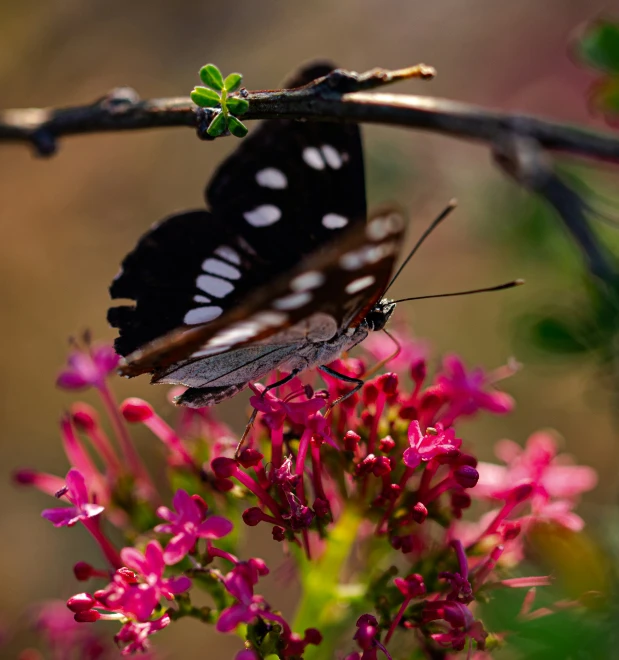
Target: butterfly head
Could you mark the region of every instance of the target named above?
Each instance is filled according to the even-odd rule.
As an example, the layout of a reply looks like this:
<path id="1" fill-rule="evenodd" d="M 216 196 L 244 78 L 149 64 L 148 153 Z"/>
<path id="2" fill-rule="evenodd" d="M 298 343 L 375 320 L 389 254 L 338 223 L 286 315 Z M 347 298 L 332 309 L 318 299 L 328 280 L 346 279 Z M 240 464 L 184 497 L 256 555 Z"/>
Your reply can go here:
<path id="1" fill-rule="evenodd" d="M 383 329 L 390 318 L 397 304 L 392 300 L 385 298 L 383 298 L 375 304 L 366 316 L 364 320 L 369 330 L 377 331 Z"/>

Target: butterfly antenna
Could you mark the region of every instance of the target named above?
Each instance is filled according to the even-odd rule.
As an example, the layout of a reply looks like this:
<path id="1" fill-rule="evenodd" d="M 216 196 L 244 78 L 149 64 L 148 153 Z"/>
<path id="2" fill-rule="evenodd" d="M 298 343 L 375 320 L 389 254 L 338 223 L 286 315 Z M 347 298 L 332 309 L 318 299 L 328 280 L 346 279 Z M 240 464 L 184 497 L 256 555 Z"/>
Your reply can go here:
<path id="1" fill-rule="evenodd" d="M 457 204 L 456 200 L 452 199 L 441 213 L 437 216 L 423 233 L 406 258 L 394 275 L 386 288 L 385 293 L 386 293 L 396 280 L 402 271 L 427 238 L 446 217 L 453 211 Z"/>
<path id="2" fill-rule="evenodd" d="M 463 291 L 419 296 L 402 299 L 394 301 L 392 302 L 399 303 L 409 301 L 437 298 L 459 296 L 497 291 L 508 289 L 521 285 L 526 282 L 522 279 L 518 279 L 495 286 Z"/>

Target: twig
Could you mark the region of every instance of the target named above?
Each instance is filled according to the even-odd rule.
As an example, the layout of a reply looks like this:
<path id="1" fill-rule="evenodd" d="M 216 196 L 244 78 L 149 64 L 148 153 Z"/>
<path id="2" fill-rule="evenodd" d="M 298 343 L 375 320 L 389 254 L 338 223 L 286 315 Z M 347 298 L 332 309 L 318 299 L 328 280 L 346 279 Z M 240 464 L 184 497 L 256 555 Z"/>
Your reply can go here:
<path id="1" fill-rule="evenodd" d="M 605 282 L 612 282 L 616 276 L 612 257 L 593 231 L 587 217 L 590 208 L 582 197 L 562 179 L 556 174 L 550 160 L 534 140 L 506 135 L 495 144 L 494 153 L 495 160 L 499 166 L 522 186 L 544 198 L 560 216 L 566 228 L 582 252 L 589 270 L 595 276 Z"/>
<path id="2" fill-rule="evenodd" d="M 249 103 L 249 109 L 243 116 L 243 120 L 283 117 L 330 121 L 350 121 L 386 124 L 432 131 L 494 144 L 503 134 L 532 138 L 543 147 L 577 155 L 619 162 L 619 138 L 609 134 L 520 114 L 504 113 L 450 100 L 421 96 L 368 93 L 368 90 L 411 77 L 430 78 L 433 74 L 431 67 L 419 66 L 395 71 L 376 69 L 360 75 L 339 69 L 307 86 L 293 90 L 243 91 L 242 95 Z M 0 141 L 31 143 L 41 156 L 55 153 L 58 137 L 85 133 L 179 126 L 198 128 L 204 121 L 204 111 L 199 109 L 186 97 L 148 100 L 140 101 L 135 91 L 129 88 L 119 88 L 90 105 L 53 109 L 19 109 L 0 111 Z"/>
<path id="3" fill-rule="evenodd" d="M 394 71 L 377 69 L 361 74 L 337 69 L 305 86 L 294 89 L 251 91 L 243 89 L 238 93 L 250 103 L 243 120 L 276 118 L 377 123 L 420 129 L 486 142 L 493 151 L 498 164 L 522 185 L 544 197 L 557 211 L 582 252 L 592 273 L 606 282 L 614 281 L 614 262 L 597 239 L 586 218 L 584 201 L 556 175 L 543 153 L 545 149 L 619 163 L 619 136 L 525 115 L 499 112 L 455 101 L 428 97 L 367 92 L 384 85 L 411 78 L 429 79 L 436 75 L 433 68 L 421 65 Z M 196 107 L 189 98 L 171 98 L 140 101 L 136 92 L 130 88 L 118 88 L 90 105 L 56 109 L 20 109 L 0 111 L 0 141 L 31 143 L 39 155 L 48 156 L 56 152 L 58 137 L 77 134 L 174 126 L 193 127 L 203 139 L 212 139 L 205 133 L 214 111 Z"/>

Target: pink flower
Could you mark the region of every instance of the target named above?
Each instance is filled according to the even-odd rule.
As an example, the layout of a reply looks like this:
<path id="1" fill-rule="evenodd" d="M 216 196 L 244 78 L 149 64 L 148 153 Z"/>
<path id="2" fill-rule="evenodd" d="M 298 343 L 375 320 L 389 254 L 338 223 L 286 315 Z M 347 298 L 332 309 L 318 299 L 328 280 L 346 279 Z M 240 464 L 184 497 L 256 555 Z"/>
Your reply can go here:
<path id="1" fill-rule="evenodd" d="M 173 534 L 173 537 L 166 547 L 163 557 L 166 564 L 171 565 L 181 561 L 187 553 L 191 551 L 199 538 L 210 539 L 216 539 L 225 536 L 231 532 L 233 525 L 228 519 L 218 516 L 211 516 L 207 518 L 205 505 L 201 506 L 185 490 L 179 489 L 174 496 L 173 503 L 176 512 L 162 506 L 158 508 L 157 515 L 168 522 L 165 524 L 161 524 L 155 527 L 156 532 Z"/>
<path id="2" fill-rule="evenodd" d="M 264 394 L 265 386 L 258 383 L 249 386 L 255 394 L 250 399 L 250 405 L 262 413 L 266 424 L 271 428 L 281 427 L 287 417 L 292 423 L 306 425 L 309 418 L 326 405 L 326 401 L 323 397 L 315 396 L 299 401 L 292 401 L 287 398 L 279 399 L 271 389 Z"/>
<path id="3" fill-rule="evenodd" d="M 74 506 L 43 510 L 41 515 L 58 527 L 75 525 L 78 521 L 85 521 L 102 513 L 105 507 L 89 502 L 88 492 L 83 475 L 77 470 L 73 468 L 67 473 L 66 480 L 66 490 L 58 492 L 57 497 L 65 495 Z"/>
<path id="4" fill-rule="evenodd" d="M 582 528 L 583 521 L 571 511 L 581 493 L 593 489 L 597 482 L 597 473 L 591 467 L 574 465 L 567 455 L 557 456 L 557 441 L 549 432 L 538 432 L 529 437 L 524 450 L 515 443 L 506 439 L 496 444 L 495 454 L 508 465 L 502 466 L 482 462 L 478 466 L 480 477 L 479 481 L 472 493 L 478 497 L 492 499 L 506 499 L 508 493 L 517 486 L 529 483 L 533 490 L 531 500 L 531 505 L 534 517 L 541 517 L 551 520 L 576 531 Z"/>
<path id="5" fill-rule="evenodd" d="M 84 350 L 76 347 L 69 355 L 67 368 L 59 374 L 56 383 L 58 387 L 71 390 L 83 389 L 92 386 L 99 387 L 108 375 L 116 369 L 119 361 L 119 357 L 111 346 L 100 344 L 91 346 Z"/>
<path id="6" fill-rule="evenodd" d="M 463 363 L 457 356 L 451 355 L 444 358 L 443 363 L 443 370 L 436 378 L 436 388 L 449 402 L 449 406 L 443 417 L 443 421 L 446 425 L 451 424 L 456 417 L 473 415 L 480 410 L 485 410 L 497 414 L 504 414 L 510 412 L 514 406 L 514 401 L 509 395 L 493 389 L 492 384 L 497 379 L 487 375 L 481 368 L 475 368 L 467 373 Z"/>
<path id="7" fill-rule="evenodd" d="M 148 650 L 150 646 L 148 637 L 168 626 L 171 620 L 169 616 L 166 614 L 160 618 L 152 621 L 141 623 L 131 621 L 125 624 L 114 638 L 121 650 L 121 655 L 132 655 L 136 653 L 142 653 Z"/>
<path id="8" fill-rule="evenodd" d="M 126 587 L 116 600 L 120 609 L 132 614 L 140 621 L 148 620 L 162 596 L 169 600 L 173 600 L 175 595 L 190 589 L 191 581 L 186 576 L 163 578 L 165 567 L 162 548 L 157 541 L 150 541 L 146 547 L 144 554 L 140 553 L 137 549 L 128 547 L 121 550 L 121 558 L 124 564 L 135 571 L 143 578 L 144 582 L 133 584 L 126 583 Z"/>
<path id="9" fill-rule="evenodd" d="M 455 431 L 451 428 L 444 430 L 441 424 L 437 424 L 432 433 L 428 428 L 425 435 L 422 432 L 418 421 L 415 420 L 410 423 L 408 431 L 409 448 L 404 451 L 403 456 L 403 460 L 407 467 L 413 469 L 420 465 L 422 461 L 425 462 L 440 455 L 457 454 L 461 445 L 461 440 L 455 437 Z"/>
<path id="10" fill-rule="evenodd" d="M 251 623 L 258 615 L 263 614 L 264 599 L 260 596 L 254 594 L 253 587 L 257 583 L 259 574 L 265 575 L 268 570 L 263 563 L 250 560 L 249 562 L 241 562 L 224 577 L 223 584 L 225 588 L 238 602 L 222 611 L 216 625 L 216 629 L 220 632 L 229 632 L 235 629 L 239 623 Z"/>

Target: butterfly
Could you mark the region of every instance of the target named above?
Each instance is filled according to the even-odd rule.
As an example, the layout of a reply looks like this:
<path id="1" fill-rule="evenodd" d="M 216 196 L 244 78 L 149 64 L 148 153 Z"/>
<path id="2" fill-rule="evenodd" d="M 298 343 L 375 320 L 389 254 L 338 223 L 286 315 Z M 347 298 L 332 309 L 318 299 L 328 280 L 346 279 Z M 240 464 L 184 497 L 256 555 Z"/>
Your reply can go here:
<path id="1" fill-rule="evenodd" d="M 212 405 L 231 397 L 275 369 L 290 372 L 284 381 L 313 366 L 356 384 L 363 382 L 332 371 L 327 364 L 365 339 L 370 331 L 384 328 L 396 304 L 384 297 L 399 253 L 405 226 L 402 210 L 386 206 L 367 218 L 363 154 L 359 127 L 353 124 L 272 119 L 253 131 L 218 169 L 206 189 L 206 208 L 176 214 L 153 226 L 123 260 L 121 270 L 109 288 L 113 299 L 129 298 L 135 304 L 110 307 L 107 320 L 120 331 L 114 347 L 122 357 L 120 373 L 129 377 L 152 372 L 152 382 L 184 385 L 187 389 L 176 402 L 193 408 Z M 327 74 L 334 67 L 320 64 L 304 68 L 290 86 L 301 86 Z"/>

